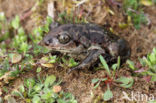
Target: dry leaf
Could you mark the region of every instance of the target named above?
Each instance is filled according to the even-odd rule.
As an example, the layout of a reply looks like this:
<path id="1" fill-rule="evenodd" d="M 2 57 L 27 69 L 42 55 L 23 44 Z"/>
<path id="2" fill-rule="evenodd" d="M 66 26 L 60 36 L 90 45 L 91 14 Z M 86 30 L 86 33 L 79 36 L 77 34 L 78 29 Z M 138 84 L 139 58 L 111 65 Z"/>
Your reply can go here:
<path id="1" fill-rule="evenodd" d="M 151 6 L 153 4 L 151 0 L 141 0 L 140 3 L 146 6 Z"/>
<path id="2" fill-rule="evenodd" d="M 45 67 L 50 68 L 54 67 L 54 65 L 49 63 L 43 64 L 45 63 L 41 63 L 41 66 Z"/>
<path id="3" fill-rule="evenodd" d="M 12 80 L 16 77 L 11 77 L 10 74 L 12 72 L 8 72 L 6 73 L 1 77 L 0 78 L 0 86 L 5 85 L 3 84 L 8 84 L 10 79 L 11 80 Z"/>
<path id="4" fill-rule="evenodd" d="M 108 12 L 112 15 L 115 15 L 114 11 L 113 11 L 109 8 L 107 8 Z"/>

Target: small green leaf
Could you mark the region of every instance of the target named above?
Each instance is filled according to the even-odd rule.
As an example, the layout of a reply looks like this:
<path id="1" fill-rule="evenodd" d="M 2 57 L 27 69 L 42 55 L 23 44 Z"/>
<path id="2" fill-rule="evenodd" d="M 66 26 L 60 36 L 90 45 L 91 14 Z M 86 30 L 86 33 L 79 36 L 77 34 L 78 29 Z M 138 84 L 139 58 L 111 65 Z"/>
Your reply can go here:
<path id="1" fill-rule="evenodd" d="M 20 46 L 20 50 L 25 54 L 28 49 L 28 44 L 26 42 L 22 42 L 22 44 Z"/>
<path id="2" fill-rule="evenodd" d="M 52 17 L 48 16 L 46 18 L 47 23 L 50 24 L 51 24 L 53 20 L 52 21 Z"/>
<path id="3" fill-rule="evenodd" d="M 136 70 L 134 63 L 135 62 L 133 62 L 129 60 L 127 60 L 127 64 L 128 64 L 130 69 L 135 70 Z"/>
<path id="4" fill-rule="evenodd" d="M 33 51 L 35 55 L 39 55 L 37 54 L 42 53 L 46 54 L 50 51 L 45 47 L 43 47 L 37 44 L 34 44 L 33 47 Z"/>
<path id="5" fill-rule="evenodd" d="M 139 58 L 139 62 L 140 62 L 142 66 L 145 66 L 146 64 L 142 58 Z"/>
<path id="6" fill-rule="evenodd" d="M 41 103 L 41 100 L 39 96 L 35 95 L 32 100 L 32 103 Z"/>
<path id="7" fill-rule="evenodd" d="M 11 24 L 14 29 L 18 29 L 20 25 L 20 20 L 19 16 L 15 15 L 17 16 L 12 20 Z"/>
<path id="8" fill-rule="evenodd" d="M 53 93 L 50 91 L 47 92 L 41 96 L 42 99 L 47 100 L 52 97 Z"/>
<path id="9" fill-rule="evenodd" d="M 55 54 L 54 56 L 50 56 L 50 60 L 49 63 L 55 63 L 56 61 L 57 56 Z"/>
<path id="10" fill-rule="evenodd" d="M 99 78 L 96 78 L 92 79 L 92 82 L 93 84 L 99 81 Z"/>
<path id="11" fill-rule="evenodd" d="M 32 100 L 27 98 L 26 100 L 25 98 L 26 103 L 31 103 Z"/>
<path id="12" fill-rule="evenodd" d="M 42 70 L 41 66 L 40 68 L 39 66 L 36 71 L 38 73 Z"/>
<path id="13" fill-rule="evenodd" d="M 105 59 L 104 59 L 102 55 L 100 55 L 100 60 L 102 64 L 110 77 L 111 75 L 108 64 L 107 64 Z"/>
<path id="14" fill-rule="evenodd" d="M 70 67 L 74 67 L 75 66 L 79 64 L 72 58 L 70 58 L 68 66 Z"/>
<path id="15" fill-rule="evenodd" d="M 152 64 L 156 64 L 156 57 L 154 53 L 152 53 L 148 55 L 148 57 L 150 60 Z"/>
<path id="16" fill-rule="evenodd" d="M 20 96 L 19 91 L 15 90 L 14 92 L 13 90 L 11 94 L 15 96 Z"/>
<path id="17" fill-rule="evenodd" d="M 95 90 L 99 85 L 101 81 L 99 81 L 94 87 Z"/>
<path id="18" fill-rule="evenodd" d="M 63 57 L 60 59 L 64 62 L 63 63 L 67 64 L 67 61 L 65 57 Z"/>
<path id="19" fill-rule="evenodd" d="M 32 88 L 35 84 L 35 80 L 32 78 L 30 78 L 26 80 L 26 84 L 25 82 L 27 88 L 31 87 Z"/>
<path id="20" fill-rule="evenodd" d="M 156 53 L 156 48 L 153 48 L 153 51 L 155 55 Z"/>
<path id="21" fill-rule="evenodd" d="M 156 74 L 151 71 L 146 71 L 147 74 L 151 76 L 155 76 Z"/>
<path id="22" fill-rule="evenodd" d="M 41 61 L 46 62 L 50 61 L 49 60 L 49 57 L 47 56 L 45 56 L 41 58 Z"/>
<path id="23" fill-rule="evenodd" d="M 145 57 L 143 57 L 144 62 L 150 67 L 152 66 L 151 62 Z"/>
<path id="24" fill-rule="evenodd" d="M 24 99 L 23 95 L 22 94 L 22 93 L 17 90 L 16 90 L 11 93 L 11 94 L 15 96 L 19 96 Z"/>
<path id="25" fill-rule="evenodd" d="M 152 75 L 151 81 L 152 81 L 156 82 L 156 75 L 154 75 L 153 77 Z"/>
<path id="26" fill-rule="evenodd" d="M 56 78 L 54 75 L 49 75 L 51 76 L 47 76 L 46 79 L 44 83 L 45 87 L 47 87 L 55 82 Z"/>
<path id="27" fill-rule="evenodd" d="M 4 92 L 8 93 L 9 92 L 8 87 L 7 89 L 4 85 L 3 88 L 2 88 Z"/>
<path id="28" fill-rule="evenodd" d="M 18 30 L 18 35 L 21 36 L 25 36 L 25 33 L 23 27 L 20 27 Z"/>
<path id="29" fill-rule="evenodd" d="M 23 85 L 22 84 L 19 88 L 19 90 L 21 93 L 25 92 L 25 89 Z"/>
<path id="30" fill-rule="evenodd" d="M 110 90 L 109 88 L 104 94 L 103 97 L 104 100 L 106 101 L 110 100 L 113 96 L 113 94 Z"/>
<path id="31" fill-rule="evenodd" d="M 41 90 L 43 86 L 43 84 L 41 84 L 37 83 L 33 88 L 33 91 L 34 89 L 36 93 L 37 92 Z"/>
<path id="32" fill-rule="evenodd" d="M 112 68 L 114 71 L 117 69 L 118 65 L 119 64 L 114 64 L 113 63 Z"/>
<path id="33" fill-rule="evenodd" d="M 121 84 L 120 85 L 120 86 L 125 88 L 129 88 L 133 85 L 134 81 L 132 77 L 121 77 L 115 81 L 123 83 Z"/>
<path id="34" fill-rule="evenodd" d="M 105 78 L 101 79 L 101 81 L 106 81 L 107 79 L 108 78 Z"/>

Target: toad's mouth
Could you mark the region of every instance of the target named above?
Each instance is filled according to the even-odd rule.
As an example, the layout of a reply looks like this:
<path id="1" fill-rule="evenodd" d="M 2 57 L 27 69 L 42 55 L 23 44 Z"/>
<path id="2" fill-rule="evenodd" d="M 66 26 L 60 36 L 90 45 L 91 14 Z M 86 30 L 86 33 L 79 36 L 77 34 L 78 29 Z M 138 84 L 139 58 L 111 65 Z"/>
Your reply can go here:
<path id="1" fill-rule="evenodd" d="M 46 46 L 47 48 L 48 49 L 52 51 L 52 52 L 56 52 L 67 53 L 71 53 L 72 51 L 72 49 L 67 49 L 59 47 L 52 47 Z"/>
<path id="2" fill-rule="evenodd" d="M 81 60 L 84 59 L 87 54 L 86 50 L 85 52 L 79 51 L 74 51 L 74 49 L 68 49 L 62 48 L 48 47 L 48 49 L 50 49 L 51 54 L 54 55 L 60 56 L 65 55 L 67 55 L 77 60 Z"/>
<path id="3" fill-rule="evenodd" d="M 68 54 L 72 54 L 76 55 L 81 54 L 86 54 L 88 52 L 86 50 L 82 50 L 77 48 L 68 48 L 58 47 L 54 47 L 46 46 L 47 48 L 48 49 L 52 52 L 58 52 Z"/>

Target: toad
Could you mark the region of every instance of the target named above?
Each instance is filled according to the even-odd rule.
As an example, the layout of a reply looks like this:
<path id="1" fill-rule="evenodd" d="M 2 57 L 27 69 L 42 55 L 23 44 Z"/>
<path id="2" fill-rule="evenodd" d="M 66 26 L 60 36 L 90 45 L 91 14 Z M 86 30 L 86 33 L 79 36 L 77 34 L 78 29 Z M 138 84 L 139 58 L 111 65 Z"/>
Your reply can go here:
<path id="1" fill-rule="evenodd" d="M 118 56 L 120 56 L 122 62 L 123 62 L 128 58 L 130 57 L 131 51 L 127 41 L 124 39 L 114 34 L 105 28 L 101 26 L 94 24 L 89 23 L 85 24 L 66 24 L 60 25 L 57 23 L 52 23 L 50 27 L 50 30 L 48 34 L 44 37 L 43 41 L 45 45 L 53 51 L 57 51 L 61 53 L 66 54 L 81 61 L 78 65 L 70 69 L 69 70 L 70 73 L 73 69 L 74 70 L 82 68 L 89 67 L 95 63 L 99 58 L 99 55 L 101 55 L 106 59 L 107 63 L 109 63 L 117 60 Z"/>

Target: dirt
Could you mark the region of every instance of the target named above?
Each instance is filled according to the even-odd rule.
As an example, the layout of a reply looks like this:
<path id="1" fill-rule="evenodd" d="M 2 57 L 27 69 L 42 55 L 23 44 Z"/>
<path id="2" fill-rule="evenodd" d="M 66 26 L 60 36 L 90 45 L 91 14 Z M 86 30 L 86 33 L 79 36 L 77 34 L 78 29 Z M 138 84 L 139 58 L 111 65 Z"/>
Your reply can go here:
<path id="1" fill-rule="evenodd" d="M 152 48 L 156 46 L 156 15 L 155 17 L 156 11 L 156 6 L 145 7 L 144 10 L 148 17 L 150 21 L 150 25 L 143 25 L 142 24 L 141 29 L 137 30 L 133 27 L 131 26 L 125 29 L 123 29 L 119 28 L 118 23 L 121 22 L 121 23 L 126 22 L 126 19 L 121 8 L 119 8 L 115 5 L 114 5 L 110 7 L 109 3 L 103 3 L 102 5 L 100 1 L 93 0 L 93 1 L 88 4 L 85 4 L 82 6 L 86 13 L 84 15 L 88 15 L 87 19 L 88 18 L 90 22 L 93 22 L 102 25 L 108 25 L 108 26 L 113 28 L 113 30 L 116 34 L 121 36 L 125 38 L 129 43 L 132 51 L 131 60 L 136 61 L 138 60 L 138 57 L 146 56 L 147 53 L 151 52 Z M 49 74 L 53 74 L 57 76 L 58 78 L 62 78 L 63 81 L 61 85 L 64 91 L 70 92 L 75 95 L 75 96 L 78 101 L 78 103 L 95 103 L 95 101 L 100 95 L 101 97 L 103 93 L 106 89 L 106 86 L 102 84 L 96 89 L 92 88 L 94 87 L 91 81 L 93 78 L 97 78 L 104 77 L 106 71 L 102 70 L 95 72 L 85 69 L 87 70 L 74 71 L 73 73 L 69 74 L 66 73 L 65 70 L 57 66 L 55 67 L 47 70 L 41 75 Z M 123 91 L 130 95 L 132 93 L 130 92 L 146 94 L 149 96 L 152 94 L 156 97 L 156 83 L 150 82 L 146 82 L 143 78 L 138 76 L 139 77 L 134 77 L 135 81 L 135 82 L 132 88 L 126 89 L 122 88 L 117 85 L 113 84 L 111 85 L 111 89 L 114 95 L 113 99 L 112 99 L 107 103 L 133 103 L 135 102 L 125 101 L 127 100 L 122 100 L 123 95 Z M 12 19 L 13 16 L 17 15 L 17 14 L 22 16 L 25 12 L 35 5 L 35 0 L 25 0 L 27 1 L 19 0 L 0 0 L 0 11 L 6 12 L 5 13 L 8 19 Z M 28 32 L 31 32 L 32 28 L 38 25 L 34 24 L 35 20 L 34 21 L 31 15 L 30 17 L 23 21 L 23 25 Z M 23 82 L 24 77 L 29 77 L 34 76 L 34 73 L 30 72 L 31 73 L 21 74 L 25 76 L 23 77 L 13 81 L 10 86 L 10 90 L 11 90 L 21 83 Z M 130 76 L 133 74 L 132 73 L 124 64 L 121 69 L 117 71 L 117 75 L 118 77 L 123 76 Z M 46 2 L 44 8 L 40 7 L 41 11 L 37 11 L 38 15 L 42 17 L 41 18 L 41 20 L 45 20 L 46 19 L 42 19 L 46 17 L 47 13 L 46 7 L 48 2 Z M 110 14 L 107 10 L 108 6 L 114 13 L 114 15 Z M 60 10 L 58 6 L 57 8 L 56 12 L 61 12 L 61 10 Z M 101 103 L 100 99 L 98 103 Z M 60 3 L 57 3 L 57 7 L 59 4 Z M 95 7 L 92 5 L 96 5 Z M 143 103 L 143 100 L 142 102 L 139 103 Z M 146 103 L 145 100 L 144 103 Z"/>

